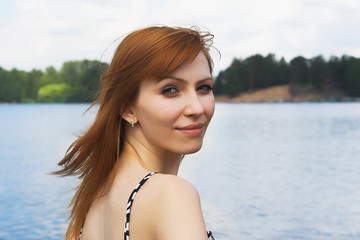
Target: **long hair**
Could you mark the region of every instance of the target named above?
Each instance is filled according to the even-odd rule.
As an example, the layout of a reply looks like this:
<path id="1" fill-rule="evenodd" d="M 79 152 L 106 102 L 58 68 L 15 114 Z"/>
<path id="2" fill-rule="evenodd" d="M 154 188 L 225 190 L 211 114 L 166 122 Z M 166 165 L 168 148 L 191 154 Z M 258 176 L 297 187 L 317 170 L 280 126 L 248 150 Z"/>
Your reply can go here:
<path id="1" fill-rule="evenodd" d="M 109 190 L 113 180 L 110 176 L 113 168 L 122 150 L 125 128 L 125 122 L 121 117 L 124 111 L 136 98 L 140 82 L 146 79 L 160 79 L 173 72 L 184 63 L 193 60 L 201 50 L 204 53 L 208 61 L 211 73 L 213 64 L 209 51 L 212 41 L 213 35 L 207 32 L 202 32 L 195 28 L 186 28 L 161 26 L 163 27 L 150 27 L 135 31 L 126 36 L 119 45 L 116 50 L 113 58 L 105 75 L 101 78 L 102 86 L 98 99 L 91 105 L 99 104 L 99 110 L 93 123 L 86 132 L 71 144 L 64 157 L 58 164 L 64 168 L 53 173 L 64 176 L 76 175 L 81 181 L 69 206 L 70 210 L 69 223 L 65 239 L 73 239 L 78 237 L 87 212 L 101 189 L 106 189 L 100 194 L 105 195 Z"/>

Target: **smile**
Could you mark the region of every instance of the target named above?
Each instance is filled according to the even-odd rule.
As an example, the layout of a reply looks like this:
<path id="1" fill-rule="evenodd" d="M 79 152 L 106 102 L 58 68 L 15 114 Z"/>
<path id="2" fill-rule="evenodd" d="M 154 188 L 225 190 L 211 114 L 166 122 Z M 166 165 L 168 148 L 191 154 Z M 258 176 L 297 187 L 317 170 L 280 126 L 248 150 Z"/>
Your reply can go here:
<path id="1" fill-rule="evenodd" d="M 195 124 L 191 124 L 181 128 L 177 128 L 175 129 L 181 131 L 181 132 L 191 136 L 196 136 L 201 134 L 203 130 L 204 126 L 205 125 L 201 123 L 197 123 Z"/>

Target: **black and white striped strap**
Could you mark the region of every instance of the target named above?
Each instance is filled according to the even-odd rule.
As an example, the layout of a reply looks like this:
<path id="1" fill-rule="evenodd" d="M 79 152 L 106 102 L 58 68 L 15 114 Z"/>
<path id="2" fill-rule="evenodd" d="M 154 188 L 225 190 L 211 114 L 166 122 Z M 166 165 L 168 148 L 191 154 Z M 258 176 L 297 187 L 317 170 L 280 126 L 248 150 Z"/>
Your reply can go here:
<path id="1" fill-rule="evenodd" d="M 124 240 L 129 240 L 129 229 L 130 217 L 131 207 L 132 205 L 136 194 L 144 183 L 152 176 L 156 173 L 154 172 L 150 172 L 152 173 L 147 174 L 139 183 L 133 191 L 130 196 L 128 200 L 126 214 L 125 225 L 124 236 Z"/>

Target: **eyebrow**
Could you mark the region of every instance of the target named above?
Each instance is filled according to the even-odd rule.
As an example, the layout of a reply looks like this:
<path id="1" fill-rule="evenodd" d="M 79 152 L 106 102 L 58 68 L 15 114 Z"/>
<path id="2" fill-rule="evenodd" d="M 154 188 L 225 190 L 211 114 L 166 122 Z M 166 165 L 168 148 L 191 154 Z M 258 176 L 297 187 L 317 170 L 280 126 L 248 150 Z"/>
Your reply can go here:
<path id="1" fill-rule="evenodd" d="M 184 82 L 188 82 L 184 79 L 172 76 L 167 76 L 157 81 L 157 83 L 162 81 L 166 79 L 171 79 L 181 82 L 186 83 Z M 206 77 L 202 79 L 201 79 L 195 82 L 202 82 L 208 80 L 212 80 L 213 82 L 213 78 L 211 77 Z"/>

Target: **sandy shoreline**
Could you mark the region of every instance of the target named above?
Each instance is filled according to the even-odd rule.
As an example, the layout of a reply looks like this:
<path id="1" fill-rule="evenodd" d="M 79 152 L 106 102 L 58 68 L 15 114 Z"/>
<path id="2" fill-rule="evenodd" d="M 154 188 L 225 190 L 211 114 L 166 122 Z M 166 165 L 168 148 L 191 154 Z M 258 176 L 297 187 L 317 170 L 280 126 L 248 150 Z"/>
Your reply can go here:
<path id="1" fill-rule="evenodd" d="M 260 102 L 288 102 L 292 101 L 292 97 L 290 93 L 289 88 L 288 86 L 275 86 L 277 87 L 273 87 L 265 89 L 257 90 L 251 93 L 247 92 L 239 95 L 233 98 L 231 98 L 227 96 L 217 96 L 216 99 L 217 102 L 251 102 L 255 103 Z"/>

